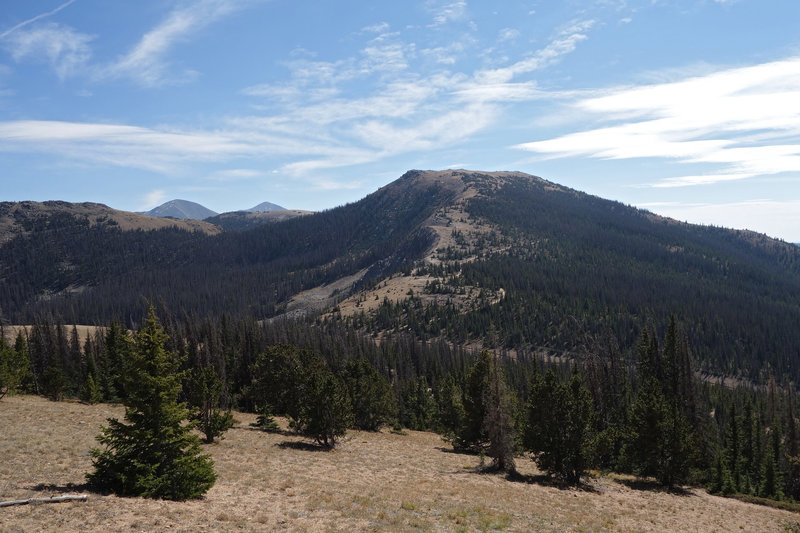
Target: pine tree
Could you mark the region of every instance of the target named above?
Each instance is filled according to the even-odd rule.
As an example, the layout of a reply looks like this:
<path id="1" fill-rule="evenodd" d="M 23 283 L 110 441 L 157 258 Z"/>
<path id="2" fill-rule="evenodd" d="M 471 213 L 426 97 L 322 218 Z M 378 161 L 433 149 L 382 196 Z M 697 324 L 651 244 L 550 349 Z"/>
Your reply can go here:
<path id="1" fill-rule="evenodd" d="M 377 430 L 382 426 L 396 420 L 397 414 L 397 405 L 395 396 L 387 380 L 365 358 L 349 361 L 345 368 L 344 375 L 352 405 L 355 428 L 371 431 Z"/>
<path id="2" fill-rule="evenodd" d="M 755 422 L 752 402 L 748 396 L 745 402 L 741 419 L 741 440 L 742 474 L 743 479 L 741 491 L 748 494 L 753 492 L 754 488 L 758 486 L 757 479 L 758 481 L 757 469 L 758 463 L 757 459 L 758 455 L 757 451 L 756 432 L 754 427 Z"/>
<path id="3" fill-rule="evenodd" d="M 513 414 L 514 404 L 511 394 L 504 382 L 502 372 L 496 358 L 494 358 L 490 367 L 490 373 L 487 386 L 484 390 L 484 397 L 485 415 L 482 430 L 487 435 L 488 443 L 486 454 L 493 459 L 493 467 L 497 470 L 505 472 L 514 472 L 516 468 L 514 456 L 516 451 L 515 427 Z"/>
<path id="4" fill-rule="evenodd" d="M 298 419 L 303 399 L 303 393 L 305 366 L 314 360 L 310 354 L 292 345 L 282 344 L 268 347 L 266 351 L 260 354 L 250 369 L 252 380 L 248 393 L 256 410 L 294 419 Z"/>
<path id="5" fill-rule="evenodd" d="M 463 428 L 465 420 L 465 413 L 463 405 L 463 393 L 461 388 L 456 382 L 452 374 L 447 374 L 440 384 L 437 396 L 438 414 L 438 430 L 443 436 L 444 440 L 452 444 L 461 432 Z"/>
<path id="6" fill-rule="evenodd" d="M 83 371 L 84 379 L 79 394 L 80 399 L 85 402 L 92 404 L 99 403 L 102 399 L 102 391 L 98 382 L 98 371 L 93 354 L 88 350 L 84 360 L 84 367 Z"/>
<path id="7" fill-rule="evenodd" d="M 733 488 L 735 492 L 740 492 L 742 484 L 741 466 L 743 461 L 741 451 L 741 431 L 740 426 L 741 422 L 737 413 L 735 400 L 732 400 L 730 410 L 728 416 L 728 423 L 725 436 L 725 443 L 726 467 L 732 478 Z"/>
<path id="8" fill-rule="evenodd" d="M 104 449 L 92 449 L 94 471 L 87 474 L 88 483 L 99 490 L 110 491 L 123 496 L 136 496 L 180 500 L 200 497 L 214 484 L 216 477 L 210 457 L 200 453 L 200 441 L 185 422 L 189 415 L 184 405 L 178 402 L 181 385 L 180 361 L 174 353 L 167 352 L 164 347 L 167 339 L 151 307 L 148 317 L 136 336 L 129 360 L 120 376 L 120 382 L 124 390 L 125 422 L 109 418 L 109 425 L 103 428 L 98 440 Z"/>
<path id="9" fill-rule="evenodd" d="M 429 386 L 425 376 L 419 376 L 415 379 L 408 380 L 400 387 L 401 405 L 399 409 L 400 421 L 405 427 L 420 431 L 425 431 L 432 428 L 437 418 L 437 405 Z"/>
<path id="10" fill-rule="evenodd" d="M 23 390 L 30 377 L 30 363 L 23 334 L 20 332 L 13 347 L 7 344 L 5 338 L 0 338 L 0 398 L 7 393 L 12 393 Z"/>
<path id="11" fill-rule="evenodd" d="M 102 387 L 106 394 L 106 401 L 115 401 L 124 400 L 124 375 L 130 358 L 133 343 L 128 331 L 115 321 L 112 321 L 106 333 L 105 342 L 105 360 L 107 365 L 104 369 Z"/>
<path id="12" fill-rule="evenodd" d="M 581 376 L 575 366 L 569 383 L 560 383 L 552 369 L 548 370 L 544 377 L 535 377 L 531 385 L 528 407 L 528 424 L 524 441 L 526 449 L 534 453 L 537 466 L 551 475 L 555 475 L 571 483 L 578 483 L 589 464 L 589 448 L 591 428 L 591 396 L 583 384 Z"/>
<path id="13" fill-rule="evenodd" d="M 786 385 L 787 392 L 786 411 L 786 458 L 788 469 L 786 483 L 786 495 L 796 500 L 800 498 L 800 439 L 794 414 L 794 397 L 792 384 L 787 382 Z"/>
<path id="14" fill-rule="evenodd" d="M 272 346 L 259 356 L 250 369 L 253 375 L 250 393 L 254 403 L 263 412 L 289 416 L 290 426 L 300 433 L 313 439 L 323 446 L 332 447 L 353 423 L 352 409 L 346 387 L 340 378 L 333 374 L 328 365 L 321 357 L 307 350 L 284 344 Z"/>
<path id="15" fill-rule="evenodd" d="M 10 355 L 12 351 L 6 342 L 4 336 L 0 340 L 0 398 L 6 395 L 11 388 L 10 382 L 10 378 L 8 369 L 9 365 Z"/>
<path id="16" fill-rule="evenodd" d="M 46 367 L 40 379 L 40 391 L 45 397 L 53 401 L 60 401 L 64 398 L 69 386 L 69 382 L 61 367 L 56 363 Z"/>
<path id="17" fill-rule="evenodd" d="M 762 466 L 762 482 L 758 492 L 760 496 L 773 499 L 780 499 L 782 495 L 780 488 L 780 476 L 776 458 L 773 450 L 774 448 L 771 444 L 766 447 L 766 452 L 763 457 Z"/>
<path id="18" fill-rule="evenodd" d="M 713 494 L 716 494 L 722 492 L 725 481 L 725 477 L 727 473 L 725 469 L 722 454 L 717 452 L 713 469 L 710 475 L 710 481 L 707 487 L 707 491 Z"/>
<path id="19" fill-rule="evenodd" d="M 493 364 L 492 357 L 488 351 L 484 350 L 470 369 L 467 375 L 463 400 L 463 404 L 465 416 L 460 435 L 454 441 L 454 448 L 478 450 L 485 446 L 487 439 L 482 427 L 486 414 L 486 409 L 484 404 L 485 392 L 489 382 L 490 370 Z"/>
<path id="20" fill-rule="evenodd" d="M 233 416 L 230 410 L 221 410 L 220 403 L 223 383 L 212 366 L 204 365 L 190 370 L 187 391 L 187 396 L 190 409 L 190 419 L 196 422 L 198 428 L 205 436 L 205 442 L 209 444 L 233 426 Z"/>
<path id="21" fill-rule="evenodd" d="M 668 402 L 664 396 L 661 385 L 652 377 L 641 385 L 631 411 L 628 440 L 623 451 L 626 460 L 635 473 L 641 476 L 653 476 L 661 483 L 669 486 L 684 481 L 688 473 L 689 461 L 692 449 L 690 428 L 678 405 L 674 402 Z"/>
<path id="22" fill-rule="evenodd" d="M 589 444 L 591 440 L 591 432 L 592 406 L 591 397 L 583 382 L 577 366 L 574 366 L 569 383 L 565 385 L 567 389 L 567 404 L 566 421 L 567 427 L 564 465 L 565 469 L 565 477 L 568 482 L 577 484 L 590 464 Z"/>
<path id="23" fill-rule="evenodd" d="M 36 390 L 28 346 L 28 344 L 25 336 L 21 330 L 16 337 L 13 349 L 14 353 L 13 356 L 14 362 L 10 367 L 16 369 L 17 375 L 21 389 L 25 392 L 33 393 Z"/>
<path id="24" fill-rule="evenodd" d="M 328 368 L 326 363 L 319 358 L 315 358 L 312 363 L 304 368 L 305 376 L 303 391 L 303 399 L 299 412 L 298 418 L 292 421 L 292 426 L 305 436 L 315 439 L 317 443 L 326 447 L 334 447 L 338 439 L 345 435 L 347 430 L 353 424 L 353 417 L 350 402 L 345 384 Z"/>

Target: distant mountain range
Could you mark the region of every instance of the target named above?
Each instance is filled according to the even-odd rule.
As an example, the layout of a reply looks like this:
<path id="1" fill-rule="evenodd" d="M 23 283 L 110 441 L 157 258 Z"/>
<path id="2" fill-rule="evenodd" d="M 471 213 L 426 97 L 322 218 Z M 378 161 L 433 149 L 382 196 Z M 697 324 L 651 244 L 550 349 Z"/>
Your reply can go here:
<path id="1" fill-rule="evenodd" d="M 198 220 L 205 220 L 220 214 L 198 203 L 179 199 L 175 199 L 164 203 L 142 214 L 153 217 Z M 276 211 L 282 211 L 286 209 L 270 202 L 263 202 L 251 208 L 243 210 L 240 212 L 257 213 Z"/>

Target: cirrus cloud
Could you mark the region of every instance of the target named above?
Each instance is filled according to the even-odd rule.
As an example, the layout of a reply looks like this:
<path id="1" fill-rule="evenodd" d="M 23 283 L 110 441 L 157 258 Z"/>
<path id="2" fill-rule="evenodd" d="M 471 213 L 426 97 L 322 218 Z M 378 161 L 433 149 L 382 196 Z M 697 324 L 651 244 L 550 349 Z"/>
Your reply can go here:
<path id="1" fill-rule="evenodd" d="M 571 133 L 548 139 L 518 144 L 516 148 L 537 153 L 548 158 L 581 157 L 608 159 L 658 158 L 681 163 L 711 164 L 715 170 L 706 174 L 667 178 L 652 185 L 660 188 L 708 184 L 790 172 L 800 172 L 800 57 L 752 66 L 733 68 L 671 82 L 640 86 L 622 87 L 580 95 L 568 104 L 583 120 L 600 121 L 600 127 Z"/>

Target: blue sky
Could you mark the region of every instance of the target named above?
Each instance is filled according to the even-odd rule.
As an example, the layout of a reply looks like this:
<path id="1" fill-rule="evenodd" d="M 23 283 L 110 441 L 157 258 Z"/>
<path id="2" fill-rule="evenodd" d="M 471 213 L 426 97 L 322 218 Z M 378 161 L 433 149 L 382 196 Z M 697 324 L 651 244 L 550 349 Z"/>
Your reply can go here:
<path id="1" fill-rule="evenodd" d="M 0 18 L 0 200 L 95 201 L 126 210 L 146 210 L 175 197 L 195 201 L 219 212 L 247 208 L 266 200 L 290 208 L 320 210 L 359 199 L 412 169 L 520 170 L 575 188 L 692 222 L 751 229 L 800 243 L 800 2 L 794 0 L 593 0 L 479 2 L 475 0 L 348 1 L 264 0 L 141 0 L 133 3 L 98 0 L 3 0 Z"/>

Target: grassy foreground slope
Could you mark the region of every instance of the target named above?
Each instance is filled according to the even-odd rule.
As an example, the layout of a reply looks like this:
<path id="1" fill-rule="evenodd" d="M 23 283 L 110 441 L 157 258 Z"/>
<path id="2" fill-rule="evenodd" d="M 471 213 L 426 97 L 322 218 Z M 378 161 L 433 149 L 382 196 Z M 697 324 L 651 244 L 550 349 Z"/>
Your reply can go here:
<path id="1" fill-rule="evenodd" d="M 300 438 L 289 434 L 269 434 L 247 428 L 254 415 L 237 414 L 238 422 L 222 441 L 207 448 L 214 458 L 219 479 L 202 501 L 171 502 L 90 494 L 88 502 L 17 506 L 0 509 L 0 531 L 248 531 L 277 530 L 345 531 L 462 530 L 553 531 L 795 531 L 800 525 L 800 517 L 792 513 L 712 496 L 694 488 L 681 494 L 642 489 L 642 485 L 624 478 L 602 476 L 590 479 L 583 489 L 563 489 L 536 482 L 512 482 L 496 475 L 476 473 L 478 457 L 452 453 L 436 434 L 415 432 L 402 436 L 385 431 L 378 433 L 351 431 L 342 445 L 333 452 L 317 451 Z M 50 402 L 36 396 L 13 396 L 0 400 L 0 458 L 0 501 L 82 492 L 83 474 L 91 468 L 89 449 L 96 445 L 95 436 L 108 417 L 123 417 L 121 406 Z M 533 480 L 538 474 L 530 460 L 518 460 L 523 475 Z"/>

